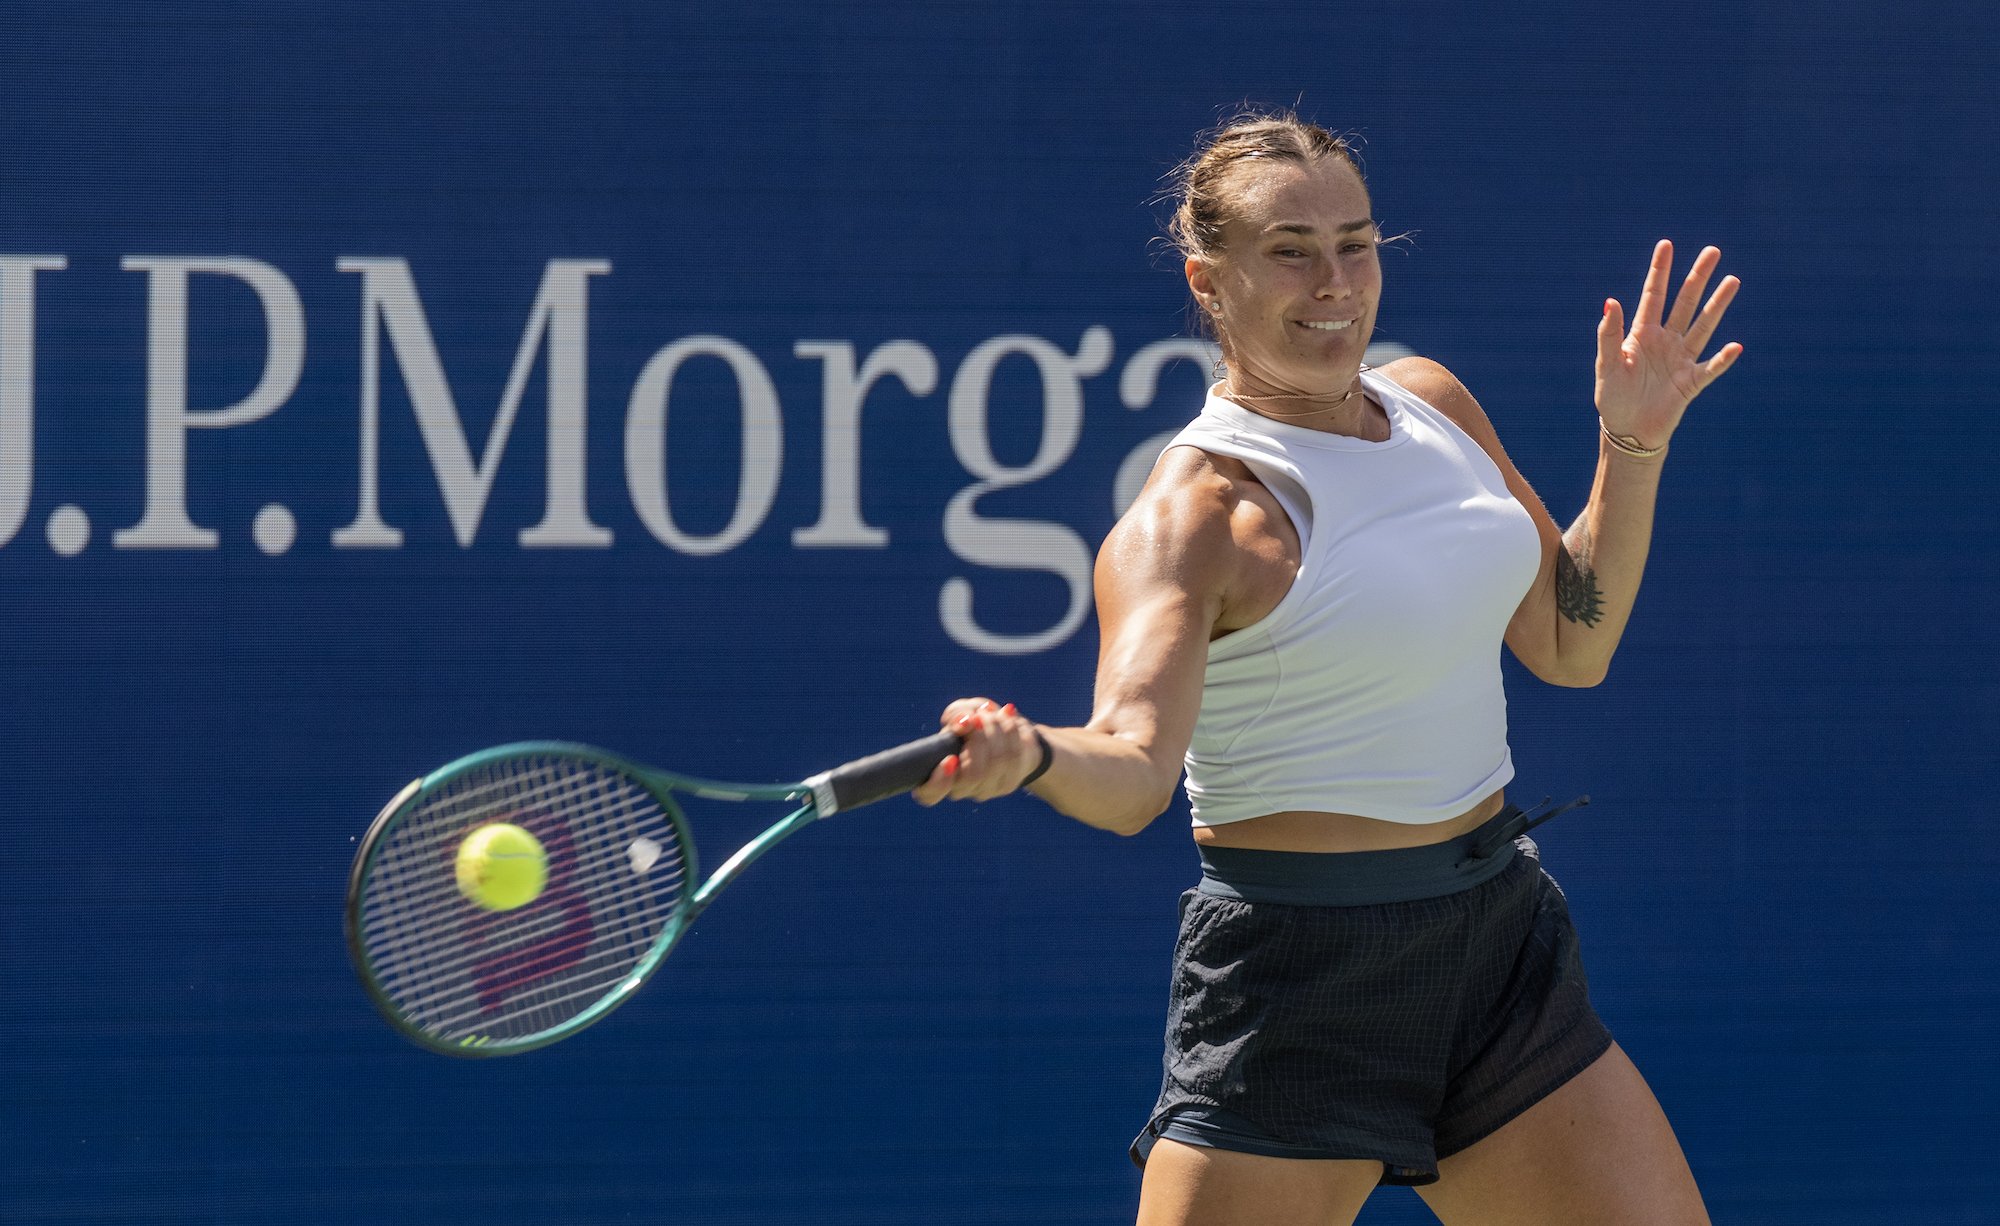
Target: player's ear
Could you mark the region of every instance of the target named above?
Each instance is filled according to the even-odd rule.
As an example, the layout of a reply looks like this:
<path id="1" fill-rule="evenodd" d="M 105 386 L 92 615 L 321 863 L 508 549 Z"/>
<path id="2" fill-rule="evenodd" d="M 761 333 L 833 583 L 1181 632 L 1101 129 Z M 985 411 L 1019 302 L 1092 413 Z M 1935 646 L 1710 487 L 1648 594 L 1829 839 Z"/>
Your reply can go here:
<path id="1" fill-rule="evenodd" d="M 1199 300 L 1207 301 L 1213 298 L 1214 290 L 1211 272 L 1212 267 L 1209 261 L 1200 257 L 1190 256 L 1184 262 L 1184 272 L 1190 289 Z"/>

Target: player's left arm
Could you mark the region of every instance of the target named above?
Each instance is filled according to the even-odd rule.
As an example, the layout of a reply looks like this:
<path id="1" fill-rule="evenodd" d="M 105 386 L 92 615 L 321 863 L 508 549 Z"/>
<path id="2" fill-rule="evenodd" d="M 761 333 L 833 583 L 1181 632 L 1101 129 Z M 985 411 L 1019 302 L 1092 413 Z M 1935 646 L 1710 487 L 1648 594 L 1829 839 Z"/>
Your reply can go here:
<path id="1" fill-rule="evenodd" d="M 1650 546 L 1654 512 L 1667 443 L 1691 401 L 1740 357 L 1742 346 L 1732 341 L 1706 362 L 1698 360 L 1741 283 L 1734 276 L 1724 278 L 1697 317 L 1696 308 L 1721 256 L 1717 248 L 1706 248 L 1699 254 L 1670 312 L 1663 314 L 1673 248 L 1665 241 L 1657 244 L 1629 335 L 1618 302 L 1607 300 L 1597 334 L 1596 401 L 1602 424 L 1596 475 L 1587 507 L 1567 531 L 1561 531 L 1506 454 L 1486 414 L 1464 386 L 1440 364 L 1416 357 L 1385 366 L 1384 372 L 1448 415 L 1494 459 L 1512 493 L 1533 516 L 1543 544 L 1542 564 L 1535 581 L 1510 622 L 1504 641 L 1537 677 L 1560 686 L 1592 686 L 1602 681 L 1633 609 Z"/>

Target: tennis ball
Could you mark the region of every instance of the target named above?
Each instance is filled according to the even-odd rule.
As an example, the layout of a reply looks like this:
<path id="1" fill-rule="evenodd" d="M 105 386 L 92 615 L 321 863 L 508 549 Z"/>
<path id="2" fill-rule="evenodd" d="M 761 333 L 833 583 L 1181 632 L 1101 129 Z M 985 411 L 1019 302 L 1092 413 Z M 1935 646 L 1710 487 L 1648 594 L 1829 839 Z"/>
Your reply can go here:
<path id="1" fill-rule="evenodd" d="M 493 823 L 478 828 L 464 839 L 457 853 L 455 869 L 458 889 L 468 900 L 488 911 L 506 911 L 526 905 L 541 894 L 547 881 L 547 862 L 544 848 L 534 835 L 521 827 L 506 823 Z"/>

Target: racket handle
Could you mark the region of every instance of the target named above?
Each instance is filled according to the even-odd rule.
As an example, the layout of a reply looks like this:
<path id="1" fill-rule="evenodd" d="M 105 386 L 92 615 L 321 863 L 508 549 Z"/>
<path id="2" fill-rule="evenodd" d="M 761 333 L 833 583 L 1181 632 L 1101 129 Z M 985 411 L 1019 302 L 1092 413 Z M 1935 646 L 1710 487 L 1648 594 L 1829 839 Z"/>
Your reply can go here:
<path id="1" fill-rule="evenodd" d="M 823 817 L 869 804 L 910 791 L 928 779 L 939 763 L 962 748 L 965 738 L 949 730 L 856 760 L 805 780 L 813 795 L 818 816 Z"/>

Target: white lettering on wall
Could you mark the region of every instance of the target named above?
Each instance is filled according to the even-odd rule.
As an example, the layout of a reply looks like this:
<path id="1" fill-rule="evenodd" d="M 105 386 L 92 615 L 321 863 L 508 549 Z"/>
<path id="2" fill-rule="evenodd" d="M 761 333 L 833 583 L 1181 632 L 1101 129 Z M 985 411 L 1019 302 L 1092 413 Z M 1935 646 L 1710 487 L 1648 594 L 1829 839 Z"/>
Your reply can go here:
<path id="1" fill-rule="evenodd" d="M 1002 634 L 988 630 L 976 621 L 971 580 L 951 577 L 940 589 L 940 618 L 948 634 L 962 646 L 992 654 L 1025 654 L 1049 649 L 1074 634 L 1090 604 L 1091 550 L 1079 534 L 1066 524 L 1044 521 L 987 519 L 978 514 L 976 504 L 986 493 L 1022 486 L 1046 477 L 1069 458 L 1080 439 L 1083 411 L 1082 379 L 1101 373 L 1111 361 L 1113 346 L 1109 329 L 1097 325 L 1085 330 L 1074 358 L 1043 338 L 1024 335 L 1000 335 L 974 348 L 956 373 L 949 396 L 949 433 L 958 461 L 979 480 L 955 494 L 946 507 L 943 526 L 946 543 L 961 560 L 987 567 L 1044 571 L 1061 577 L 1069 588 L 1065 612 L 1049 627 L 1030 634 Z M 1035 363 L 1043 381 L 1043 424 L 1037 451 L 1027 465 L 1003 466 L 991 450 L 988 400 L 996 366 L 1004 356 L 1023 355 Z"/>
<path id="2" fill-rule="evenodd" d="M 23 524 L 33 488 L 34 432 L 34 285 L 36 271 L 59 271 L 68 267 L 66 257 L 58 255 L 0 256 L 0 546 L 11 540 Z"/>
<path id="3" fill-rule="evenodd" d="M 122 260 L 123 269 L 148 273 L 146 505 L 140 523 L 112 535 L 117 548 L 215 548 L 217 532 L 193 524 L 186 509 L 187 431 L 196 428 L 227 428 L 262 419 L 287 401 L 297 386 L 305 356 L 304 310 L 296 290 L 284 273 L 269 264 L 242 257 L 133 257 Z M 251 392 L 235 404 L 211 411 L 188 408 L 188 282 L 191 274 L 231 276 L 249 285 L 260 301 L 267 334 L 262 375 Z"/>
<path id="4" fill-rule="evenodd" d="M 762 363 L 747 348 L 723 336 L 688 336 L 661 349 L 646 365 L 632 391 L 626 420 L 625 465 L 628 488 L 635 510 L 654 537 L 677 552 L 699 556 L 718 555 L 738 545 L 760 526 L 774 504 L 782 462 L 782 420 L 776 388 Z M 673 519 L 666 486 L 667 413 L 672 382 L 682 363 L 697 355 L 719 357 L 729 365 L 739 388 L 741 423 L 741 465 L 737 496 L 729 521 L 714 535 L 698 536 L 683 532 Z"/>
<path id="5" fill-rule="evenodd" d="M 890 540 L 888 531 L 866 524 L 860 508 L 860 453 L 859 432 L 861 407 L 874 383 L 893 373 L 915 396 L 930 396 L 938 384 L 938 364 L 931 350 L 920 344 L 907 340 L 890 342 L 872 351 L 856 375 L 854 346 L 846 342 L 800 341 L 794 345 L 794 356 L 819 358 L 823 364 L 822 427 L 823 435 L 820 519 L 812 526 L 793 530 L 793 545 L 808 548 L 884 548 Z"/>
<path id="6" fill-rule="evenodd" d="M 1148 408 L 1156 398 L 1162 369 L 1170 362 L 1180 360 L 1193 362 L 1212 372 L 1220 358 L 1220 350 L 1213 342 L 1191 338 L 1171 338 L 1146 345 L 1131 356 L 1119 374 L 1119 400 L 1128 410 L 1139 411 Z M 1178 424 L 1172 429 L 1153 435 L 1128 452 L 1115 474 L 1113 489 L 1113 513 L 1120 518 L 1138 496 L 1159 457 L 1181 428 Z"/>
<path id="7" fill-rule="evenodd" d="M 1172 361 L 1190 361 L 1213 373 L 1220 359 L 1220 348 L 1210 341 L 1181 337 L 1153 342 L 1134 352 L 1121 370 L 1119 378 L 1120 402 L 1128 409 L 1136 411 L 1149 407 L 1157 395 L 1159 381 L 1164 367 Z"/>
<path id="8" fill-rule="evenodd" d="M 586 502 L 587 277 L 609 273 L 611 264 L 601 260 L 548 260 L 497 412 L 476 465 L 408 264 L 402 258 L 341 258 L 337 268 L 362 275 L 360 471 L 357 519 L 332 534 L 336 548 L 399 547 L 403 533 L 383 520 L 379 511 L 380 333 L 388 336 L 458 543 L 468 548 L 473 542 L 533 366 L 546 338 L 548 356 L 547 489 L 543 520 L 519 533 L 519 543 L 528 547 L 608 547 L 613 533 L 589 520 Z"/>
<path id="9" fill-rule="evenodd" d="M 406 534 L 384 520 L 380 507 L 382 340 L 388 340 L 457 544 L 473 547 L 531 377 L 544 352 L 548 396 L 545 500 L 540 520 L 515 536 L 521 548 L 607 548 L 614 534 L 589 518 L 587 464 L 589 279 L 612 271 L 607 260 L 548 260 L 518 340 L 508 380 L 476 458 L 406 258 L 342 257 L 335 268 L 360 276 L 359 462 L 356 517 L 331 535 L 336 548 L 401 548 Z M 1061 580 L 1062 604 L 1027 608 L 1024 588 L 969 574 L 951 575 L 938 588 L 939 623 L 955 643 L 976 652 L 1011 655 L 1048 651 L 1070 640 L 1089 613 L 1092 548 L 1066 518 L 1003 517 L 985 496 L 1043 482 L 1076 455 L 1084 427 L 1084 381 L 1108 371 L 1115 350 L 1109 329 L 1095 324 L 1083 330 L 1074 354 L 1042 336 L 1009 333 L 977 344 L 950 378 L 946 423 L 951 449 L 972 481 L 946 499 L 941 524 L 945 545 L 967 567 L 1036 572 Z M 111 535 L 120 549 L 216 549 L 221 534 L 189 519 L 189 431 L 246 425 L 271 415 L 297 394 L 307 339 L 300 295 L 284 271 L 247 257 L 134 255 L 121 267 L 148 275 L 144 507 L 138 523 Z M 623 431 L 626 490 L 637 517 L 654 539 L 680 555 L 724 555 L 762 531 L 776 503 L 783 468 L 785 416 L 771 372 L 753 351 L 726 336 L 693 334 L 653 353 L 630 390 Z M 862 457 L 863 410 L 887 379 L 917 400 L 937 393 L 942 375 L 934 350 L 913 339 L 892 340 L 861 356 L 852 341 L 794 341 L 792 357 L 821 363 L 817 518 L 788 532 L 794 549 L 884 549 L 891 544 L 891 530 L 868 521 Z M 694 358 L 719 359 L 729 368 L 738 392 L 740 467 L 727 522 L 717 532 L 689 531 L 676 521 L 668 486 L 669 406 L 682 365 Z M 37 273 L 70 268 L 64 255 L 0 254 L 0 547 L 17 540 L 37 492 Z M 234 404 L 207 409 L 189 406 L 191 345 L 189 317 L 190 280 L 197 275 L 235 278 L 257 295 L 264 326 L 262 370 L 253 389 Z M 1041 415 L 1033 455 L 1023 464 L 1002 463 L 994 450 L 992 399 L 997 371 L 1014 358 L 1032 363 L 1040 382 Z M 1128 411 L 1154 409 L 1169 366 L 1187 361 L 1209 372 L 1219 353 L 1208 341 L 1177 336 L 1135 349 L 1118 372 L 1117 395 Z M 1163 420 L 1174 424 L 1127 451 L 1112 483 L 1113 510 L 1122 515 L 1149 477 L 1159 454 L 1200 402 L 1175 394 Z M 91 548 L 91 527 L 85 507 L 62 504 L 47 515 L 48 548 L 70 558 Z M 249 539 L 268 556 L 289 552 L 301 526 L 287 507 L 273 502 L 256 511 Z M 1394 342 L 1376 341 L 1365 358 L 1378 367 L 1411 352 Z"/>

